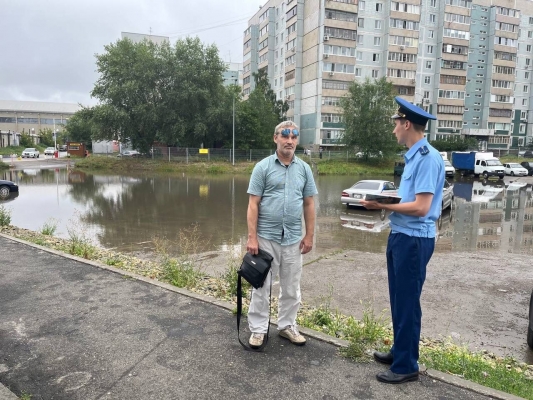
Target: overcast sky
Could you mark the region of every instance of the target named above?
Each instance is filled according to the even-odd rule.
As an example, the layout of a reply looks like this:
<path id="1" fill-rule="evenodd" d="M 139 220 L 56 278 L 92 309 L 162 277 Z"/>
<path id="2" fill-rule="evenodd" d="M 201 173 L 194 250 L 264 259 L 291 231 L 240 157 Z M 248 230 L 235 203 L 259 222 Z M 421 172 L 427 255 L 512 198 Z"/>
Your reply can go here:
<path id="1" fill-rule="evenodd" d="M 242 62 L 242 36 L 249 20 L 267 0 L 0 0 L 0 100 L 25 100 L 79 103 L 91 106 L 97 101 L 89 96 L 97 77 L 94 55 L 103 53 L 105 45 L 119 40 L 122 31 L 148 34 L 151 28 L 154 35 L 170 36 L 171 43 L 187 35 L 198 36 L 204 43 L 216 43 L 223 61 Z M 201 31 L 196 31 L 220 25 L 227 25 Z"/>

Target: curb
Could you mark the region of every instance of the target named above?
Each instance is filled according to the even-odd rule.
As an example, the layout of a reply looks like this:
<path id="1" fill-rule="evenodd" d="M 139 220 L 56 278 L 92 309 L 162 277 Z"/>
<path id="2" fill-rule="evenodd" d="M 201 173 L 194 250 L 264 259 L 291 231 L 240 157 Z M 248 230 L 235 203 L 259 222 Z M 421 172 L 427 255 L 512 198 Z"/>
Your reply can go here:
<path id="1" fill-rule="evenodd" d="M 0 384 L 0 400 L 18 400 L 19 398 L 5 386 L 1 383 Z"/>
<path id="2" fill-rule="evenodd" d="M 227 301 L 217 300 L 212 297 L 194 292 L 136 274 L 97 262 L 61 252 L 53 249 L 48 248 L 20 239 L 0 233 L 0 237 L 52 254 L 93 266 L 100 269 L 105 270 L 159 287 L 166 290 L 216 306 L 231 312 L 237 307 Z M 456 376 L 431 369 L 426 369 L 425 365 L 420 365 L 420 372 L 436 380 L 500 400 L 526 400 L 523 398 L 481 385 Z M 345 340 L 332 337 L 323 333 L 304 327 L 299 327 L 299 331 L 309 337 L 340 347 L 348 347 L 349 342 Z M 5 400 L 17 399 L 17 397 L 8 397 L 4 399 L 2 389 L 3 385 L 0 382 L 0 400 Z M 277 326 L 277 323 L 271 321 L 271 325 Z"/>

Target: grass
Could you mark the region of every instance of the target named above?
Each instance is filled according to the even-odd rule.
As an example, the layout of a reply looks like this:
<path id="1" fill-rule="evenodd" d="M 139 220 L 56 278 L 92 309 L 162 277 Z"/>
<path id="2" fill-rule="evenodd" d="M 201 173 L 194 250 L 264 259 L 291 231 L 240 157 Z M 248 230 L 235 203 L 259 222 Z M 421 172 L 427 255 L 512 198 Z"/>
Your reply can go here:
<path id="1" fill-rule="evenodd" d="M 392 160 L 385 159 L 376 161 L 372 160 L 367 162 L 359 161 L 324 160 L 317 161 L 316 164 L 319 175 L 349 175 L 354 176 L 361 175 L 393 175 L 394 161 Z"/>
<path id="2" fill-rule="evenodd" d="M 12 154 L 16 154 L 20 155 L 26 148 L 27 147 L 19 146 L 9 146 L 7 147 L 0 147 L 0 155 L 4 156 L 8 156 Z M 38 145 L 34 145 L 33 147 L 39 150 L 42 154 L 47 147 L 47 146 Z"/>
<path id="3" fill-rule="evenodd" d="M 32 396 L 32 395 L 27 393 L 23 391 L 21 394 L 20 399 L 21 400 L 31 400 Z"/>
<path id="4" fill-rule="evenodd" d="M 87 234 L 85 225 L 78 222 L 82 220 L 80 213 L 76 209 L 73 219 L 69 220 L 69 225 L 67 226 L 67 230 L 69 237 L 67 248 L 68 253 L 87 259 L 93 259 L 94 256 L 97 250 L 96 246 L 93 245 L 92 241 Z"/>
<path id="5" fill-rule="evenodd" d="M 9 226 L 11 222 L 11 211 L 4 206 L 2 205 L 0 205 L 0 226 Z"/>
<path id="6" fill-rule="evenodd" d="M 50 236 L 54 235 L 57 229 L 57 227 L 58 221 L 53 218 L 52 218 L 43 224 L 43 225 L 40 229 L 40 233 L 44 235 Z"/>
<path id="7" fill-rule="evenodd" d="M 6 163 L 2 161 L 0 161 L 0 171 L 3 170 L 9 169 L 9 165 Z"/>

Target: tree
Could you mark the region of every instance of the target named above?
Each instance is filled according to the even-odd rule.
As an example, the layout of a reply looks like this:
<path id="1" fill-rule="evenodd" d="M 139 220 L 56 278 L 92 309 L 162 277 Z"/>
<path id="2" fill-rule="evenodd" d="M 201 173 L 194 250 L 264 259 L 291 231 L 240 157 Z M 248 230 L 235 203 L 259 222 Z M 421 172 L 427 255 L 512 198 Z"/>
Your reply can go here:
<path id="1" fill-rule="evenodd" d="M 341 99 L 341 106 L 344 118 L 345 130 L 341 141 L 348 146 L 362 152 L 366 160 L 373 154 L 377 154 L 381 151 L 385 156 L 393 154 L 397 147 L 397 141 L 392 133 L 393 125 L 391 118 L 396 109 L 394 99 L 395 95 L 393 85 L 384 78 L 373 81 L 367 79 L 364 83 L 352 82 L 347 95 Z"/>
<path id="2" fill-rule="evenodd" d="M 431 141 L 431 145 L 440 151 L 444 151 L 448 152 L 453 151 L 457 151 L 478 150 L 479 146 L 478 142 L 475 138 L 469 137 L 471 138 L 462 137 L 458 135 L 452 135 L 446 140 L 439 140 Z"/>
<path id="3" fill-rule="evenodd" d="M 201 143 L 213 142 L 212 132 L 217 134 L 221 132 L 216 129 L 218 105 L 223 94 L 222 76 L 225 66 L 220 58 L 216 46 L 204 46 L 198 38 L 188 38 L 178 41 L 173 48 L 167 41 L 161 45 L 146 41 L 136 44 L 125 38 L 105 47 L 106 53 L 97 56 L 97 68 L 100 76 L 91 94 L 102 103 L 93 110 L 93 120 L 98 129 L 93 135 L 99 139 L 117 139 L 130 142 L 135 149 L 145 152 L 150 148 L 155 140 L 171 145 L 197 146 Z"/>
<path id="4" fill-rule="evenodd" d="M 69 120 L 64 129 L 67 136 L 70 141 L 76 141 L 84 143 L 87 147 L 91 148 L 93 136 L 96 136 L 95 124 L 93 120 L 94 112 L 93 108 L 82 107 L 82 109 L 76 112 Z"/>
<path id="5" fill-rule="evenodd" d="M 53 130 L 49 128 L 44 128 L 39 131 L 40 143 L 48 147 L 53 147 L 54 143 Z"/>
<path id="6" fill-rule="evenodd" d="M 246 132 L 241 132 L 247 136 L 253 135 L 255 142 L 251 146 L 257 148 L 267 148 L 273 146 L 272 138 L 274 133 L 274 127 L 285 119 L 285 115 L 289 107 L 287 102 L 280 100 L 276 100 L 276 96 L 269 83 L 267 74 L 265 70 L 261 70 L 253 74 L 255 86 L 249 97 L 240 108 L 239 117 L 239 123 L 243 122 L 246 125 L 239 129 L 248 131 Z M 248 129 L 254 129 L 252 132 Z"/>
<path id="7" fill-rule="evenodd" d="M 20 146 L 27 148 L 30 147 L 34 147 L 34 143 L 29 133 L 27 133 L 23 130 L 24 131 L 20 134 L 20 138 L 19 142 Z"/>

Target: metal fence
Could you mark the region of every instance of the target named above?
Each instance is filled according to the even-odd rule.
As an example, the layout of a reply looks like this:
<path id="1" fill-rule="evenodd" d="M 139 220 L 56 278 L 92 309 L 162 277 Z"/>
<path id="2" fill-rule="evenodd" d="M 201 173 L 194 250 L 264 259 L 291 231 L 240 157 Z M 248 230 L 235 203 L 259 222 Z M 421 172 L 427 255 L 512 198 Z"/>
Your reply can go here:
<path id="1" fill-rule="evenodd" d="M 233 158 L 232 149 L 206 149 L 194 148 L 158 147 L 150 150 L 146 157 L 149 158 L 171 162 L 193 163 L 198 162 L 226 162 L 233 163 Z M 306 153 L 302 150 L 298 150 L 296 153 L 298 157 L 308 161 L 321 159 L 328 160 L 348 160 L 357 158 L 354 152 L 344 150 L 338 151 L 323 150 L 322 155 L 317 151 L 309 151 Z M 256 162 L 275 153 L 275 149 L 251 149 L 249 150 L 235 150 L 235 162 Z M 116 156 L 116 154 L 107 154 L 107 156 Z"/>

